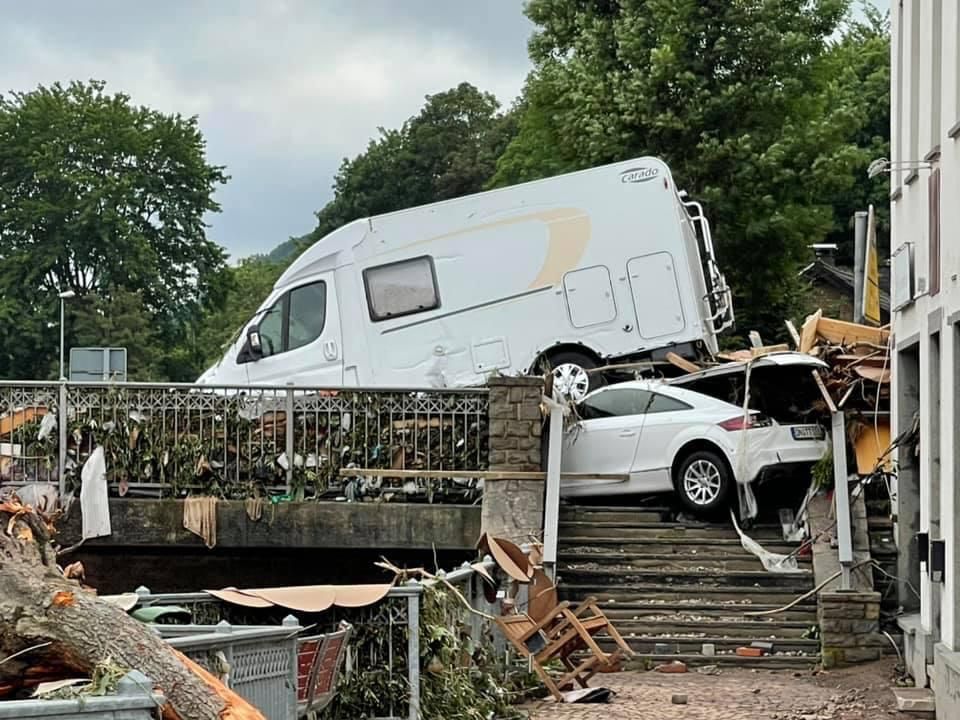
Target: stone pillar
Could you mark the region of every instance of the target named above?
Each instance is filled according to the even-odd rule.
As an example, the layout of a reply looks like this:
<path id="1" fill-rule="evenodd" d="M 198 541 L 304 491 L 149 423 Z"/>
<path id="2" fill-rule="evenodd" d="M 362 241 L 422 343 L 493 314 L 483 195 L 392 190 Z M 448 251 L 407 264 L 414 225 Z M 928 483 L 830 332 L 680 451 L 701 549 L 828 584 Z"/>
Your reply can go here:
<path id="1" fill-rule="evenodd" d="M 502 479 L 489 479 L 485 481 L 481 519 L 482 531 L 497 537 L 504 537 L 518 543 L 527 542 L 530 534 L 542 536 L 545 481 L 542 477 L 532 478 L 510 478 L 511 473 L 541 472 L 541 440 L 543 424 L 540 408 L 543 385 L 542 379 L 537 377 L 494 377 L 489 380 L 489 470 L 503 474 Z"/>
<path id="2" fill-rule="evenodd" d="M 881 594 L 877 592 L 837 591 L 825 591 L 820 594 L 818 606 L 818 618 L 820 627 L 822 664 L 826 668 L 879 660 L 883 646 L 889 642 L 879 631 L 880 602 Z"/>

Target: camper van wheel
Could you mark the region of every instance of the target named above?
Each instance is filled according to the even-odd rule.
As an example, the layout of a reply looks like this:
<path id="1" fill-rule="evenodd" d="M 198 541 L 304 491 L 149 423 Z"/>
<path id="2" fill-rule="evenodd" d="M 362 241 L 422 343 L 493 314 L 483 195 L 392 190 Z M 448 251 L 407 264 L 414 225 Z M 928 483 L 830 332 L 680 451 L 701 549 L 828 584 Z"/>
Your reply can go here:
<path id="1" fill-rule="evenodd" d="M 602 377 L 597 373 L 589 372 L 597 367 L 597 363 L 587 355 L 575 352 L 559 352 L 549 358 L 550 367 L 554 380 L 554 396 L 558 398 L 566 398 L 578 403 L 592 390 L 603 385 Z"/>

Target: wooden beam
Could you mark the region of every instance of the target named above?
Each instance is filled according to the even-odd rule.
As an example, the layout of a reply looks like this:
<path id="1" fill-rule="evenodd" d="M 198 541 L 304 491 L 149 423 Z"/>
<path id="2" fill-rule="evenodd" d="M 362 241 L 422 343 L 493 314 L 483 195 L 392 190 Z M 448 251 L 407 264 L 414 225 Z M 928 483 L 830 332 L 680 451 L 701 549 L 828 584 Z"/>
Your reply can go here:
<path id="1" fill-rule="evenodd" d="M 809 353 L 816 344 L 818 324 L 822 316 L 822 310 L 818 309 L 815 313 L 807 317 L 802 327 L 801 334 L 801 340 L 799 346 L 799 351 L 805 353 Z"/>
<path id="2" fill-rule="evenodd" d="M 702 368 L 694 363 L 686 359 L 671 351 L 667 353 L 665 357 L 671 364 L 688 373 L 692 373 L 699 372 Z"/>
<path id="3" fill-rule="evenodd" d="M 879 346 L 886 346 L 890 335 L 889 331 L 874 327 L 828 318 L 821 317 L 817 323 L 816 334 L 831 343 L 841 345 L 849 345 L 864 342 Z"/>
<path id="4" fill-rule="evenodd" d="M 799 349 L 801 345 L 801 339 L 800 335 L 795 326 L 791 320 L 786 320 L 785 324 L 790 335 L 793 341 L 796 348 Z"/>
<path id="5" fill-rule="evenodd" d="M 820 373 L 816 368 L 812 372 L 814 379 L 817 384 L 826 403 L 831 413 L 837 413 L 837 408 L 824 382 Z"/>

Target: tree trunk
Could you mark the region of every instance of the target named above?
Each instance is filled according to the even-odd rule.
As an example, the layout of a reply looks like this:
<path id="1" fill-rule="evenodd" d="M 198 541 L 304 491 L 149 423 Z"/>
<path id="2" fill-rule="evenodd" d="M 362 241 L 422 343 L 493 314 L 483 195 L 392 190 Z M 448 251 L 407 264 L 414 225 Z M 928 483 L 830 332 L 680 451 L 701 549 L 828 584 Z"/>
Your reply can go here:
<path id="1" fill-rule="evenodd" d="M 97 664 L 108 660 L 125 669 L 138 669 L 151 679 L 167 698 L 169 706 L 164 709 L 182 720 L 217 720 L 228 715 L 229 704 L 207 682 L 187 668 L 170 646 L 145 625 L 127 615 L 122 609 L 102 601 L 74 580 L 66 579 L 58 567 L 50 539 L 51 529 L 40 515 L 15 503 L 2 503 L 0 507 L 0 658 L 27 650 L 24 654 L 0 662 L 0 685 L 9 690 L 27 687 L 41 680 L 90 673 Z"/>

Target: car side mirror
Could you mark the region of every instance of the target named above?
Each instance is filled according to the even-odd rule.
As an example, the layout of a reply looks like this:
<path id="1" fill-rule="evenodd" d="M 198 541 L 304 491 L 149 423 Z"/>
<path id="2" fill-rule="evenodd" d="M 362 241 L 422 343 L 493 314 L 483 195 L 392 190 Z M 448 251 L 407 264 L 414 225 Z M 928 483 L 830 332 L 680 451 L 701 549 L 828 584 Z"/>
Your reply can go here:
<path id="1" fill-rule="evenodd" d="M 253 326 L 247 330 L 247 345 L 251 356 L 254 360 L 263 358 L 261 338 L 257 326 Z"/>

